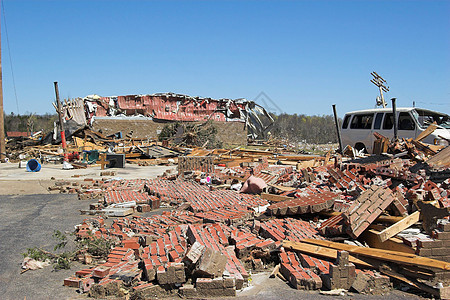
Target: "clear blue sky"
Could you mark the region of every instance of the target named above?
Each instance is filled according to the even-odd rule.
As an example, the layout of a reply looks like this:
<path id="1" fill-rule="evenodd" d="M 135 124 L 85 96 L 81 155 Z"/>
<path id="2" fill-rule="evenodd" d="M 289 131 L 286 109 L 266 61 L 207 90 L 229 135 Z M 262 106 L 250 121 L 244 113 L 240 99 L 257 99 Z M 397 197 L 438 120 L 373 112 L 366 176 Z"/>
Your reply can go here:
<path id="1" fill-rule="evenodd" d="M 53 81 L 59 81 L 61 98 L 80 97 L 95 93 L 103 96 L 168 92 L 217 98 L 242 98 L 252 99 L 264 91 L 283 112 L 313 115 L 332 114 L 331 104 L 336 104 L 340 117 L 347 111 L 374 107 L 378 90 L 370 81 L 370 72 L 375 71 L 386 79 L 390 88 L 387 98 L 397 97 L 398 106 L 411 106 L 414 99 L 419 106 L 450 113 L 450 1 L 155 1 L 79 1 L 36 1 L 2 0 L 4 5 L 10 52 L 8 48 L 4 17 L 2 12 L 2 55 L 4 107 L 6 113 L 17 112 L 10 60 L 11 56 L 20 114 L 54 112 L 51 102 L 55 99 Z"/>

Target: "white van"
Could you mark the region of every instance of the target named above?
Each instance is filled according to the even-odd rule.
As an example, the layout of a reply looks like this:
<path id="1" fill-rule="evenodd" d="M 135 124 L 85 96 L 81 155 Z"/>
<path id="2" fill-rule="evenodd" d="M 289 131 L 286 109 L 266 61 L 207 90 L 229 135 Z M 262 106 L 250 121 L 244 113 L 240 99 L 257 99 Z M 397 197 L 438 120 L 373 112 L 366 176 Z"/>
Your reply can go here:
<path id="1" fill-rule="evenodd" d="M 375 138 L 373 133 L 377 132 L 390 139 L 394 138 L 393 117 L 392 108 L 378 108 L 372 109 L 349 112 L 345 114 L 341 130 L 341 134 L 343 147 L 349 145 L 359 150 L 366 149 L 367 153 L 372 153 Z M 448 146 L 450 138 L 450 118 L 447 114 L 425 109 L 409 107 L 410 108 L 397 108 L 398 138 L 415 138 L 431 124 L 435 121 L 438 126 L 436 130 L 422 141 L 423 142 L 436 145 L 443 145 Z"/>

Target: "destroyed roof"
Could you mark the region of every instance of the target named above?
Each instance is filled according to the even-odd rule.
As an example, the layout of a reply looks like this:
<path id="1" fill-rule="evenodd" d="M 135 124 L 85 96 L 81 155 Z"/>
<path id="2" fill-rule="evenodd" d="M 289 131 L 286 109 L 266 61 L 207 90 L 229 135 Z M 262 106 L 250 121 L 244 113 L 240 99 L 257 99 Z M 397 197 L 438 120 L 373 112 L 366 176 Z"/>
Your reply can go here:
<path id="1" fill-rule="evenodd" d="M 104 97 L 94 94 L 72 100 L 64 101 L 63 111 L 66 120 L 73 119 L 80 124 L 88 124 L 92 125 L 94 118 L 112 116 L 132 116 L 141 115 L 145 117 L 150 117 L 154 120 L 169 121 L 177 121 L 200 122 L 211 120 L 222 122 L 237 121 L 245 123 L 250 137 L 254 139 L 259 139 L 264 138 L 268 130 L 273 123 L 273 119 L 267 111 L 261 106 L 252 101 L 243 98 L 235 99 L 215 99 L 203 97 L 195 97 L 173 93 L 155 93 L 157 94 L 114 96 Z M 262 116 L 269 121 L 261 121 Z"/>
<path id="2" fill-rule="evenodd" d="M 215 99 L 210 97 L 194 96 L 169 92 L 168 92 L 163 93 L 143 94 L 137 94 L 123 95 L 123 97 L 133 97 L 133 96 L 137 98 L 146 96 L 155 97 L 167 97 L 184 99 L 191 100 L 195 100 L 200 101 L 204 100 L 219 101 L 233 101 L 237 103 L 241 103 L 254 102 L 254 101 L 246 99 L 247 98 L 235 98 L 237 99 L 223 98 Z M 115 98 L 120 97 L 116 95 L 103 97 L 96 94 L 91 94 L 83 98 L 83 100 L 99 100 L 103 98 Z"/>

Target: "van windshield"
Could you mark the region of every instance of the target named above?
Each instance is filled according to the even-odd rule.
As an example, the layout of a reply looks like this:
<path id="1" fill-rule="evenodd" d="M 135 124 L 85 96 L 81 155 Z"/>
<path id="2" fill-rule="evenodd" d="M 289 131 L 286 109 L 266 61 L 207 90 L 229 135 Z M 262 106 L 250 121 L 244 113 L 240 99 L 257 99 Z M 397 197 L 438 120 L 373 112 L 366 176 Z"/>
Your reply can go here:
<path id="1" fill-rule="evenodd" d="M 431 123 L 435 122 L 440 126 L 447 129 L 450 129 L 450 116 L 443 113 L 440 113 L 427 110 L 419 109 L 414 109 L 413 111 L 412 109 L 412 114 L 416 120 L 417 120 L 420 127 L 424 128 L 428 127 Z"/>

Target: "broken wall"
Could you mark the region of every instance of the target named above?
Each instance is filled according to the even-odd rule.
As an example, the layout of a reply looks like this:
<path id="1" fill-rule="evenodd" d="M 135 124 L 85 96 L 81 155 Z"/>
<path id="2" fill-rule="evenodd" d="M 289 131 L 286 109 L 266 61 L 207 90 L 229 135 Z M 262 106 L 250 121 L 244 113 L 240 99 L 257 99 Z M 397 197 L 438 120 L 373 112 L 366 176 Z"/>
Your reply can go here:
<path id="1" fill-rule="evenodd" d="M 157 139 L 158 133 L 169 123 L 165 122 L 158 122 L 148 119 L 100 118 L 95 118 L 91 128 L 96 131 L 101 131 L 105 135 L 109 135 L 121 131 L 124 137 L 132 131 L 132 137 L 138 139 Z M 217 132 L 216 136 L 217 140 L 222 142 L 227 145 L 245 145 L 247 142 L 247 131 L 244 124 L 240 122 L 213 122 L 213 125 L 217 128 Z"/>

